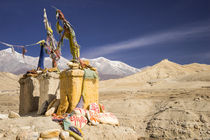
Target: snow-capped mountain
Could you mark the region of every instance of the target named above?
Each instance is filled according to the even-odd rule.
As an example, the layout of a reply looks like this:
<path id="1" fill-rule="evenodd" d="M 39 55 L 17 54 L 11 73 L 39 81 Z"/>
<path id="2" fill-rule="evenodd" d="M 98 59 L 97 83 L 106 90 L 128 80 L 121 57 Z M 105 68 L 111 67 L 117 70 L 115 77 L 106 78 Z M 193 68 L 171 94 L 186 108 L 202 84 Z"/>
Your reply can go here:
<path id="1" fill-rule="evenodd" d="M 105 80 L 108 79 L 112 79 L 121 78 L 130 75 L 134 74 L 140 71 L 140 69 L 135 68 L 128 65 L 122 62 L 118 61 L 112 61 L 103 57 L 98 57 L 100 58 L 90 59 L 89 59 L 91 66 L 96 67 L 99 73 L 100 78 Z"/>
<path id="2" fill-rule="evenodd" d="M 0 71 L 3 72 L 8 72 L 16 74 L 22 74 L 29 70 L 34 69 L 36 69 L 38 62 L 38 57 L 34 57 L 25 55 L 24 59 L 21 54 L 17 52 L 13 53 L 11 48 L 7 48 L 9 49 L 1 50 L 0 53 Z M 112 61 L 102 57 L 98 57 L 100 58 L 93 59 L 89 59 L 90 63 L 92 66 L 97 68 L 101 80 L 111 79 L 124 77 L 130 75 L 131 75 L 140 71 L 140 69 L 135 68 L 128 65 L 119 61 Z M 69 61 L 63 57 L 62 56 L 58 63 L 58 66 L 61 70 L 67 67 L 66 63 Z M 49 57 L 45 57 L 45 67 L 51 68 L 51 60 Z"/>
<path id="3" fill-rule="evenodd" d="M 38 57 L 34 57 L 25 55 L 23 59 L 23 57 L 22 54 L 19 53 L 15 51 L 16 52 L 12 52 L 12 49 L 10 48 L 3 50 L 0 51 L 0 71 L 3 72 L 8 72 L 16 74 L 22 74 L 29 70 L 34 69 L 36 69 L 38 64 Z M 66 67 L 66 63 L 68 60 L 62 57 L 61 58 L 59 62 L 59 67 L 60 69 L 64 69 Z M 45 60 L 45 67 L 51 67 L 51 59 L 48 57 L 46 57 Z"/>

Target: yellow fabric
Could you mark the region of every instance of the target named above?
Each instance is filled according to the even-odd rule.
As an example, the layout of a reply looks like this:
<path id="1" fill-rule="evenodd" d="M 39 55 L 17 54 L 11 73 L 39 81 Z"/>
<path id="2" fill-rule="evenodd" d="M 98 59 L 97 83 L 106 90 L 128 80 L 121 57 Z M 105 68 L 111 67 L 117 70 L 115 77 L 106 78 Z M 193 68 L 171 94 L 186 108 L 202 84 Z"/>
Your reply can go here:
<path id="1" fill-rule="evenodd" d="M 98 79 L 85 79 L 83 78 L 84 74 L 84 71 L 79 69 L 75 69 L 68 71 L 64 71 L 60 73 L 60 104 L 58 109 L 57 114 L 60 115 L 64 113 L 70 113 L 77 105 L 80 99 L 81 95 L 83 95 L 84 103 L 83 109 L 87 109 L 90 103 L 97 103 L 98 105 L 98 100 L 99 96 L 98 91 Z"/>
<path id="2" fill-rule="evenodd" d="M 41 40 L 36 43 L 36 44 L 40 44 L 45 43 L 45 40 Z"/>
<path id="3" fill-rule="evenodd" d="M 53 31 L 49 25 L 47 28 L 47 32 L 48 30 L 52 35 L 53 33 Z"/>
<path id="4" fill-rule="evenodd" d="M 70 50 L 73 57 L 73 60 L 77 60 L 75 59 L 80 57 L 80 49 L 77 47 L 76 46 L 72 41 L 72 37 L 69 39 L 70 47 L 71 45 Z"/>
<path id="5" fill-rule="evenodd" d="M 50 68 L 49 67 L 48 72 L 59 72 L 59 71 L 58 67 L 52 67 L 54 68 Z"/>
<path id="6" fill-rule="evenodd" d="M 44 19 L 45 29 L 51 33 L 49 34 L 53 34 L 53 31 L 50 26 L 47 18 L 46 9 L 44 9 L 44 16 L 43 14 Z"/>
<path id="7" fill-rule="evenodd" d="M 68 92 L 66 88 L 65 88 L 68 84 L 66 82 L 66 78 L 68 78 L 64 76 L 65 73 L 63 72 L 61 73 L 60 74 L 60 104 L 58 108 L 57 113 L 58 115 L 62 115 L 62 114 L 66 113 L 69 106 L 68 98 L 67 93 Z"/>
<path id="8" fill-rule="evenodd" d="M 69 130 L 68 129 L 69 135 L 73 136 L 76 140 L 83 140 L 83 138 L 74 132 Z"/>
<path id="9" fill-rule="evenodd" d="M 90 65 L 90 61 L 88 60 L 82 60 L 85 65 L 89 66 Z"/>
<path id="10" fill-rule="evenodd" d="M 75 60 L 80 57 L 80 47 L 77 42 L 76 39 L 74 30 L 70 27 L 70 31 L 68 32 L 69 31 L 64 32 L 64 37 L 68 39 L 69 39 L 70 49 L 71 53 L 73 57 L 73 60 Z M 59 29 L 61 27 L 57 26 L 57 30 L 60 31 L 58 30 L 62 31 Z"/>
<path id="11" fill-rule="evenodd" d="M 73 57 L 73 61 L 74 61 L 78 58 L 80 57 L 80 47 L 76 40 L 76 38 L 74 30 L 73 31 L 72 27 L 66 27 L 66 29 L 63 29 L 60 25 L 58 20 L 56 23 L 56 30 L 60 35 L 63 31 L 64 30 L 65 30 L 64 33 L 64 35 L 62 39 L 61 40 L 62 43 L 63 39 L 64 38 L 69 39 L 70 49 L 71 53 Z"/>
<path id="12" fill-rule="evenodd" d="M 68 97 L 66 95 L 62 95 L 61 97 L 60 95 L 60 105 L 59 106 L 56 114 L 58 115 L 62 115 L 62 114 L 66 113 L 69 106 Z M 61 90 L 60 92 L 62 92 Z"/>
<path id="13" fill-rule="evenodd" d="M 63 29 L 60 25 L 58 20 L 56 23 L 56 30 L 59 35 L 63 30 Z"/>
<path id="14" fill-rule="evenodd" d="M 83 86 L 84 84 L 83 92 L 84 104 L 83 108 L 86 109 L 87 109 L 90 104 L 92 103 L 96 103 L 98 104 L 99 95 L 98 92 L 98 79 L 84 79 L 84 81 Z"/>
<path id="15" fill-rule="evenodd" d="M 79 101 L 81 96 L 81 92 L 82 82 L 84 72 L 82 70 L 78 69 L 75 70 L 67 71 L 60 72 L 60 104 L 58 109 L 57 114 L 69 113 L 74 109 Z"/>

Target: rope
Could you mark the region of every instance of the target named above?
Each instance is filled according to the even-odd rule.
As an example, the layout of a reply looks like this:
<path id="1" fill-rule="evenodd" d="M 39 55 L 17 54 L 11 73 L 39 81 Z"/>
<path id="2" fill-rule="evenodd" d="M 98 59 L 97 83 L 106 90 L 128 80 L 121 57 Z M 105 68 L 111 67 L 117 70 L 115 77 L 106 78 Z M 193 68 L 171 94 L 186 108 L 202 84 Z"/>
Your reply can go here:
<path id="1" fill-rule="evenodd" d="M 14 45 L 10 44 L 0 41 L 0 43 L 6 46 L 11 47 L 18 47 L 22 48 L 36 45 L 42 43 L 39 41 L 36 43 L 25 45 Z M 41 41 L 42 41 L 42 40 L 41 39 Z"/>

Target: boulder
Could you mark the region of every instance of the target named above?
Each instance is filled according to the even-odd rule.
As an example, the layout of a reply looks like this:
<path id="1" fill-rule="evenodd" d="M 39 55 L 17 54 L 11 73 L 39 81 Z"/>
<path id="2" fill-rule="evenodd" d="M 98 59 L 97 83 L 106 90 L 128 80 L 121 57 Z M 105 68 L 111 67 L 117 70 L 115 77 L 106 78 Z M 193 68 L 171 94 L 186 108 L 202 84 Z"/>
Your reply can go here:
<path id="1" fill-rule="evenodd" d="M 60 136 L 61 140 L 67 140 L 69 137 L 69 132 L 65 131 L 62 131 L 60 134 Z"/>
<path id="2" fill-rule="evenodd" d="M 51 108 L 45 112 L 45 116 L 49 116 L 53 114 L 54 113 L 56 108 L 54 107 Z"/>
<path id="3" fill-rule="evenodd" d="M 8 117 L 11 118 L 20 118 L 20 115 L 18 113 L 11 111 L 10 110 Z"/>
<path id="4" fill-rule="evenodd" d="M 34 132 L 30 130 L 24 130 L 20 132 L 19 132 L 16 138 L 16 140 L 37 140 L 39 137 L 39 133 L 38 132 Z"/>
<path id="5" fill-rule="evenodd" d="M 3 138 L 4 137 L 4 133 L 0 133 L 0 138 Z"/>
<path id="6" fill-rule="evenodd" d="M 45 111 L 45 116 L 49 116 L 53 114 L 55 112 L 56 112 L 57 109 L 60 103 L 60 100 L 58 99 L 54 99 L 48 106 L 46 113 Z"/>
<path id="7" fill-rule="evenodd" d="M 40 137 L 43 138 L 47 139 L 46 138 L 48 139 L 49 138 L 58 138 L 60 133 L 60 130 L 58 129 L 49 129 L 51 130 L 47 130 L 40 133 Z"/>
<path id="8" fill-rule="evenodd" d="M 7 119 L 8 118 L 8 114 L 0 114 L 0 120 Z"/>

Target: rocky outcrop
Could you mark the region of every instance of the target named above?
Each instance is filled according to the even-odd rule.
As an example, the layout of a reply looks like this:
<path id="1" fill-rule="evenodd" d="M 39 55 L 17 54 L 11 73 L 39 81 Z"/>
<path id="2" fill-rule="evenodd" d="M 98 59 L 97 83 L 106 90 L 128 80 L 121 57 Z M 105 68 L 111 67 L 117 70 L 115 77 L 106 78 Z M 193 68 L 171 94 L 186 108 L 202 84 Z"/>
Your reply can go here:
<path id="1" fill-rule="evenodd" d="M 157 112 L 155 112 L 147 124 L 146 131 L 149 135 L 150 138 L 159 139 L 157 138 L 168 139 L 208 139 L 210 135 L 208 134 L 209 128 L 209 119 L 208 115 L 209 105 L 210 104 L 208 100 L 206 100 L 206 99 L 202 101 L 202 109 L 198 109 L 200 105 L 199 104 L 199 100 L 196 100 L 192 101 L 192 99 L 188 99 L 187 101 L 186 98 L 183 102 L 182 100 L 168 102 L 166 106 L 161 107 L 161 109 Z"/>

